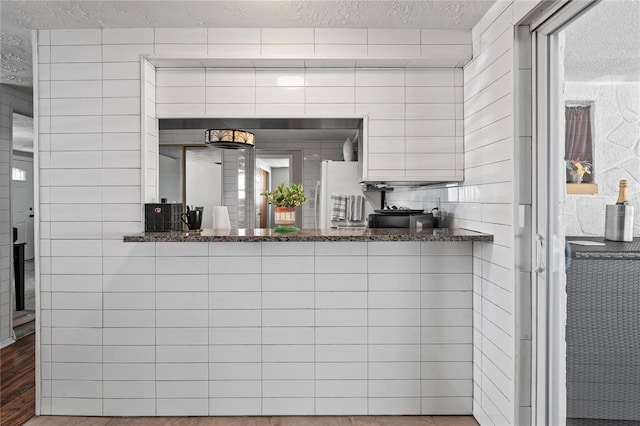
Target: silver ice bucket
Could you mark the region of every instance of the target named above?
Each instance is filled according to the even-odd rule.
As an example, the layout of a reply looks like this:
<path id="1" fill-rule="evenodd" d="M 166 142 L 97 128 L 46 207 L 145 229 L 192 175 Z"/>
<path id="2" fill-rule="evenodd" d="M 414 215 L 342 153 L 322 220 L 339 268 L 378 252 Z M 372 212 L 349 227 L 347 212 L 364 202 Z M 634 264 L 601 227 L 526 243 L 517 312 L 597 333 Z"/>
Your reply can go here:
<path id="1" fill-rule="evenodd" d="M 632 242 L 633 240 L 633 228 L 634 206 L 624 205 L 606 205 L 605 236 L 605 240 Z"/>

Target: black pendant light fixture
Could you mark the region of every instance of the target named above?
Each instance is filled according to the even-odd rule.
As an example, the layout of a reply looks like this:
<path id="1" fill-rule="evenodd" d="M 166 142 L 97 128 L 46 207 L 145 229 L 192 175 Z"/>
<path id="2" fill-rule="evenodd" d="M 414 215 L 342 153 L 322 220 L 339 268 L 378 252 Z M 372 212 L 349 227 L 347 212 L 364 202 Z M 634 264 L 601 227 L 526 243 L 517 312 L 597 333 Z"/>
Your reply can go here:
<path id="1" fill-rule="evenodd" d="M 226 149 L 251 149 L 255 148 L 255 135 L 252 133 L 247 131 L 231 129 L 208 129 L 205 133 L 205 143 L 211 146 Z"/>

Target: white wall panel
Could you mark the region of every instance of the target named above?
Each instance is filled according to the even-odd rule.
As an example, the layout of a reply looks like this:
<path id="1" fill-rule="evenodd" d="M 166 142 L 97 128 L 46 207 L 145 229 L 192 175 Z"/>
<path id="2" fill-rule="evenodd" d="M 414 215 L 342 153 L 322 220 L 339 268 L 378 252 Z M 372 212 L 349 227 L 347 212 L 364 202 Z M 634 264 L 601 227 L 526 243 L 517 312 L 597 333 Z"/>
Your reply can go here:
<path id="1" fill-rule="evenodd" d="M 399 372 L 415 370 L 420 352 L 423 320 L 415 307 L 401 309 L 397 319 L 382 307 L 373 332 L 365 321 L 369 270 L 365 244 L 319 253 L 315 261 L 285 253 L 268 258 L 284 267 L 303 264 L 290 275 L 300 279 L 298 289 L 292 279 L 270 280 L 266 272 L 279 272 L 260 260 L 261 244 L 203 245 L 209 252 L 194 247 L 199 257 L 189 260 L 169 246 L 121 244 L 122 233 L 141 229 L 135 206 L 155 198 L 156 182 L 143 182 L 140 176 L 155 176 L 157 141 L 156 99 L 167 107 L 162 114 L 178 114 L 183 104 L 197 105 L 197 113 L 221 113 L 231 99 L 219 90 L 226 87 L 258 89 L 256 99 L 246 98 L 249 109 L 226 110 L 226 114 L 273 115 L 328 114 L 339 106 L 346 112 L 372 115 L 372 131 L 405 142 L 405 86 L 427 87 L 422 93 L 442 100 L 438 87 L 451 88 L 451 70 L 412 71 L 410 79 L 404 70 L 309 70 L 302 73 L 307 89 L 290 90 L 277 87 L 277 76 L 261 71 L 199 69 L 190 77 L 164 75 L 145 63 L 145 86 L 140 85 L 140 54 L 196 52 L 220 56 L 301 55 L 420 55 L 420 43 L 435 43 L 443 34 L 424 33 L 430 40 L 421 40 L 421 30 L 262 29 L 191 29 L 119 29 L 91 30 L 82 46 L 66 45 L 83 32 L 60 33 L 47 40 L 51 32 L 43 31 L 39 47 L 42 76 L 54 79 L 39 82 L 41 101 L 47 104 L 39 133 L 59 132 L 44 140 L 43 180 L 47 185 L 41 201 L 57 203 L 55 208 L 40 206 L 51 222 L 41 223 L 41 238 L 52 238 L 41 264 L 43 289 L 55 291 L 41 293 L 44 313 L 43 347 L 70 345 L 102 348 L 102 361 L 92 355 L 98 370 L 104 372 L 101 404 L 76 398 L 72 392 L 58 397 L 64 378 L 46 379 L 48 386 L 41 401 L 44 411 L 61 414 L 126 415 L 250 414 L 285 413 L 313 413 L 348 412 L 348 405 L 338 398 L 346 395 L 356 413 L 421 413 L 421 379 L 397 381 L 397 392 L 384 392 L 367 400 L 368 392 L 384 382 L 367 384 L 367 341 L 382 349 L 403 341 L 409 348 L 381 361 Z M 422 263 L 417 254 L 409 263 L 414 273 L 403 273 L 404 260 L 394 261 L 402 290 L 377 287 L 378 292 L 421 305 L 419 273 Z M 86 294 L 100 294 L 103 328 L 68 327 L 88 309 L 70 309 L 69 301 L 95 300 Z M 292 357 L 283 366 L 269 365 L 267 371 L 272 375 L 262 389 L 254 384 L 262 379 L 262 344 L 275 344 Z M 76 204 L 79 196 L 91 211 L 91 222 L 65 222 L 78 218 L 61 206 Z M 322 384 L 307 379 L 310 347 L 322 365 Z M 82 147 L 68 135 L 93 130 L 99 140 Z M 443 328 L 455 328 L 435 311 L 424 320 Z M 352 372 L 359 374 L 342 389 L 335 385 L 333 378 Z M 182 358 L 169 349 L 185 344 L 195 349 Z M 67 259 L 79 259 L 93 259 L 73 272 Z M 80 128 L 90 113 L 102 119 L 87 128 Z M 413 114 L 430 113 L 435 120 L 445 119 L 426 106 Z M 160 389 L 149 384 L 176 379 L 175 389 L 165 383 Z M 465 34 L 451 33 L 454 43 L 465 44 Z M 127 402 L 123 395 L 140 398 L 137 407 Z M 141 135 L 140 114 L 144 114 L 147 134 Z M 394 397 L 409 392 L 413 398 L 405 402 Z M 186 318 L 199 325 L 185 332 Z M 67 152 L 84 166 L 54 152 Z M 86 286 L 71 277 L 73 273 L 86 278 Z M 327 143 L 326 151 L 339 157 L 340 153 Z M 91 277 L 102 277 L 102 291 Z M 242 402 L 228 396 L 235 388 Z M 98 324 L 94 312 L 86 324 Z M 465 330 L 451 335 L 470 338 Z M 322 324 L 322 330 L 314 334 L 312 326 Z M 124 391 L 122 381 L 130 381 L 132 386 Z M 294 319 L 303 326 L 285 326 Z M 301 380 L 287 380 L 301 371 Z M 239 357 L 249 347 L 250 358 Z M 175 285 L 182 285 L 180 292 L 171 293 Z M 127 320 L 139 322 L 135 327 L 127 326 Z M 306 274 L 319 271 L 312 281 Z M 266 307 L 267 317 L 256 315 Z M 102 249 L 93 243 L 103 239 Z M 347 298 L 337 296 L 348 289 Z M 145 107 L 140 108 L 141 91 Z"/>
<path id="2" fill-rule="evenodd" d="M 257 28 L 208 28 L 208 43 L 213 44 L 229 45 L 242 44 L 260 44 L 261 38 L 261 30 Z"/>
<path id="3" fill-rule="evenodd" d="M 367 29 L 335 28 L 315 28 L 315 42 L 322 44 L 358 44 L 367 45 Z"/>
<path id="4" fill-rule="evenodd" d="M 310 44 L 314 43 L 314 30 L 310 28 L 263 28 L 261 31 L 261 40 L 263 44 L 292 44 L 292 40 L 299 44 Z"/>

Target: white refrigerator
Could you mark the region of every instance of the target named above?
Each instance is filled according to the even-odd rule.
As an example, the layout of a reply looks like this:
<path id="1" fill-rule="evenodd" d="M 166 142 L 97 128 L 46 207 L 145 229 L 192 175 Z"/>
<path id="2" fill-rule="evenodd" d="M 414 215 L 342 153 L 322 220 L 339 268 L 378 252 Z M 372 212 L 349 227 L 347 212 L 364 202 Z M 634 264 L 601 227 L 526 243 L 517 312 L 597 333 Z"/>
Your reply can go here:
<path id="1" fill-rule="evenodd" d="M 365 197 L 362 201 L 363 209 L 360 221 L 349 220 L 351 215 L 347 214 L 346 220 L 336 221 L 332 221 L 332 214 L 334 205 L 334 201 L 331 195 L 341 195 L 349 198 L 355 195 L 364 196 L 360 183 L 360 177 L 358 167 L 358 162 L 351 162 L 323 160 L 321 164 L 321 179 L 316 189 L 317 198 L 316 211 L 316 227 L 324 229 L 339 227 L 365 227 L 368 214 L 373 212 L 373 208 Z"/>

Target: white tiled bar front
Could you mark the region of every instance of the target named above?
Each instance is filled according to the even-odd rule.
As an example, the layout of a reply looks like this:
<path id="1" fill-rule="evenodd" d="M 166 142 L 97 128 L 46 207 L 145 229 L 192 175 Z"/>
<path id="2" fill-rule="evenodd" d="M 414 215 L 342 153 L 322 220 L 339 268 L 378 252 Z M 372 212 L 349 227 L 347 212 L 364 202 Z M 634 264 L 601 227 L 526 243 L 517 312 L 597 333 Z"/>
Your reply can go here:
<path id="1" fill-rule="evenodd" d="M 140 243 L 103 241 L 104 281 L 78 283 L 68 277 L 43 309 L 43 320 L 51 323 L 53 339 L 51 347 L 43 334 L 43 350 L 49 348 L 51 363 L 43 362 L 43 399 L 51 414 L 99 415 L 215 415 L 442 414 L 471 414 L 472 407 L 472 242 L 290 242 Z"/>

